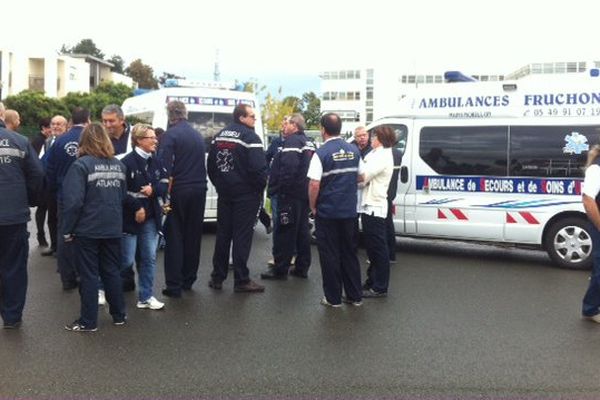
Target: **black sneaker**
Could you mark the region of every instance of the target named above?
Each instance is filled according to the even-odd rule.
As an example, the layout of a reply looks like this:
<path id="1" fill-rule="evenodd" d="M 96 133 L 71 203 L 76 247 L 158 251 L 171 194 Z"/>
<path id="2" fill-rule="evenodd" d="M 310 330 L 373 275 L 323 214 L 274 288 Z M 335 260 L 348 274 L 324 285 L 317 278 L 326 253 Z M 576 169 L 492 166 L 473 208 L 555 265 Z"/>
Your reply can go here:
<path id="1" fill-rule="evenodd" d="M 5 329 L 19 329 L 20 327 L 22 322 L 19 320 L 20 321 L 12 322 L 4 322 L 3 327 Z"/>
<path id="2" fill-rule="evenodd" d="M 372 289 L 364 290 L 363 289 L 362 297 L 365 298 L 378 298 L 387 297 L 387 292 L 378 292 L 374 290 L 371 288 Z"/>
<path id="3" fill-rule="evenodd" d="M 275 272 L 273 268 L 269 268 L 264 272 L 260 274 L 261 279 L 268 280 L 287 280 L 288 277 L 287 274 L 280 274 Z"/>
<path id="4" fill-rule="evenodd" d="M 353 300 L 343 296 L 342 298 L 342 302 L 353 306 L 358 307 L 362 306 L 363 304 L 362 300 Z"/>
<path id="5" fill-rule="evenodd" d="M 76 281 L 72 281 L 70 282 L 63 282 L 63 290 L 66 291 L 70 291 L 77 288 L 78 286 L 78 282 Z"/>
<path id="6" fill-rule="evenodd" d="M 307 272 L 298 271 L 296 267 L 289 269 L 289 274 L 295 277 L 306 279 L 308 278 L 308 276 Z"/>
<path id="7" fill-rule="evenodd" d="M 117 318 L 113 318 L 113 325 L 117 326 L 121 326 L 125 325 L 127 320 L 127 316 L 123 316 L 125 317 Z"/>
<path id="8" fill-rule="evenodd" d="M 182 297 L 181 290 L 169 289 L 163 289 L 162 292 L 163 295 L 172 298 L 180 298 Z"/>
<path id="9" fill-rule="evenodd" d="M 222 290 L 222 284 L 223 283 L 219 282 L 213 280 L 210 280 L 208 284 L 209 287 L 215 290 Z"/>
<path id="10" fill-rule="evenodd" d="M 84 325 L 78 320 L 77 320 L 72 323 L 68 325 L 64 326 L 65 330 L 75 332 L 94 332 L 98 330 L 96 326 L 92 328 Z"/>

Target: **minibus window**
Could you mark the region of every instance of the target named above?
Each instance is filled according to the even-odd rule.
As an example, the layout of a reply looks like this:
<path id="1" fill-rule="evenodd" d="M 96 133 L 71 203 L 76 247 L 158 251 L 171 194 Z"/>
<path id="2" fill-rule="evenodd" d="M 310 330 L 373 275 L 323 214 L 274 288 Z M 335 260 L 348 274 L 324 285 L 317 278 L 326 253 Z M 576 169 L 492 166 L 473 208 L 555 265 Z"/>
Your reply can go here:
<path id="1" fill-rule="evenodd" d="M 468 175 L 491 176 L 505 176 L 507 172 L 507 157 L 508 131 L 507 127 L 497 126 L 472 126 L 470 127 L 426 127 L 421 130 L 420 141 L 420 157 L 437 173 L 443 175 Z"/>

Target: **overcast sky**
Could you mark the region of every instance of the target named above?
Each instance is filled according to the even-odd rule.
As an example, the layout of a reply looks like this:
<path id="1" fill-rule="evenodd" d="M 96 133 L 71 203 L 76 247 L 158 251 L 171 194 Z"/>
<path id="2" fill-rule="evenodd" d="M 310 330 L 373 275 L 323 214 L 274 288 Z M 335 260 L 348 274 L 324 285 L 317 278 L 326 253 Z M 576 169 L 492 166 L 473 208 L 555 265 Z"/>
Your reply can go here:
<path id="1" fill-rule="evenodd" d="M 441 73 L 445 70 L 459 69 L 469 73 L 507 73 L 527 63 L 538 62 L 600 60 L 600 0 L 453 0 L 375 0 L 363 1 L 341 0 L 261 0 L 173 1 L 107 0 L 97 1 L 55 0 L 51 1 L 12 0 L 9 7 L 4 7 L 0 47 L 36 52 L 59 50 L 62 44 L 75 45 L 80 39 L 91 38 L 108 57 L 117 53 L 128 63 L 137 58 L 152 66 L 157 76 L 164 71 L 181 74 L 193 79 L 211 79 L 215 60 L 215 53 L 218 48 L 222 80 L 255 78 L 269 84 L 271 92 L 290 81 L 305 81 L 310 90 L 318 89 L 318 73 L 322 70 L 371 66 L 397 69 L 401 72 L 427 71 Z"/>

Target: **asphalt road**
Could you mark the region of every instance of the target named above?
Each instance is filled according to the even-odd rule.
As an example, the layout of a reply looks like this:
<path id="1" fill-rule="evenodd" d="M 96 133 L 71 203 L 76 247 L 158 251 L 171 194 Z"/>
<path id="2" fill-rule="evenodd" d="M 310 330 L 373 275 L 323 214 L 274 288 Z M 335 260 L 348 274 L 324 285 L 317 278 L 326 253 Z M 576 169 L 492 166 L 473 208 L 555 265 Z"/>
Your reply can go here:
<path id="1" fill-rule="evenodd" d="M 101 312 L 98 332 L 85 334 L 64 331 L 63 326 L 78 316 L 79 301 L 77 293 L 62 292 L 54 258 L 41 257 L 33 240 L 29 265 L 30 283 L 23 327 L 18 331 L 0 330 L 0 398 L 241 398 L 400 398 L 439 399 L 462 398 L 600 398 L 600 325 L 580 320 L 580 301 L 587 284 L 587 272 L 562 270 L 552 266 L 544 253 L 484 246 L 402 239 L 398 243 L 398 263 L 393 266 L 389 298 L 365 300 L 364 307 L 325 308 L 319 304 L 322 293 L 317 250 L 313 246 L 313 264 L 308 281 L 292 277 L 286 282 L 266 282 L 265 294 L 234 294 L 231 276 L 220 293 L 208 288 L 215 229 L 208 229 L 203 238 L 200 277 L 193 290 L 180 299 L 166 299 L 166 311 L 137 310 L 133 293 L 126 294 L 130 322 L 124 327 L 111 326 L 109 314 Z M 259 225 L 255 237 L 249 268 L 256 279 L 270 253 L 270 238 Z M 163 282 L 161 252 L 155 288 L 158 294 Z M 364 249 L 359 254 L 366 268 Z"/>

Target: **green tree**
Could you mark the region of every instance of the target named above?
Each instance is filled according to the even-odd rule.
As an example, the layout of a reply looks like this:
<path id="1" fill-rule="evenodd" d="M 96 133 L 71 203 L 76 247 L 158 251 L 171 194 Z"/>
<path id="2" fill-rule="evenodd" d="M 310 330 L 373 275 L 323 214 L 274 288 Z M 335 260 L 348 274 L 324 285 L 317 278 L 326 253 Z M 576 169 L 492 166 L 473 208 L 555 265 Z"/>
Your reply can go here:
<path id="1" fill-rule="evenodd" d="M 133 88 L 121 83 L 106 82 L 102 82 L 99 86 L 94 89 L 92 93 L 97 95 L 98 94 L 106 94 L 109 98 L 110 104 L 114 104 L 121 105 L 124 101 L 126 99 L 133 96 Z"/>
<path id="2" fill-rule="evenodd" d="M 269 93 L 266 95 L 262 110 L 262 114 L 263 124 L 267 131 L 272 132 L 279 131 L 284 117 L 293 113 L 295 104 L 288 102 L 288 103 L 278 99 Z M 281 92 L 281 88 L 279 88 L 278 93 L 280 96 Z"/>
<path id="3" fill-rule="evenodd" d="M 124 73 L 124 61 L 122 57 L 118 55 L 113 55 L 108 61 L 114 65 L 114 66 L 111 71 L 122 74 Z"/>
<path id="4" fill-rule="evenodd" d="M 148 65 L 144 64 L 140 59 L 136 59 L 125 69 L 125 74 L 129 76 L 139 84 L 139 88 L 146 89 L 158 89 L 158 80 L 154 76 L 154 72 L 152 68 Z"/>
<path id="5" fill-rule="evenodd" d="M 282 101 L 282 103 L 292 108 L 294 114 L 295 113 L 301 113 L 302 111 L 302 100 L 299 98 L 295 96 L 286 96 Z"/>
<path id="6" fill-rule="evenodd" d="M 105 55 L 101 50 L 97 48 L 96 44 L 94 43 L 92 39 L 83 39 L 74 46 L 69 48 L 64 44 L 61 48 L 61 53 L 74 54 L 85 54 L 93 56 L 100 59 L 104 59 Z"/>
<path id="7" fill-rule="evenodd" d="M 321 114 L 320 107 L 320 100 L 318 96 L 313 92 L 307 92 L 302 95 L 302 99 L 301 103 L 302 113 L 306 121 L 307 129 L 318 129 L 320 121 Z"/>
<path id="8" fill-rule="evenodd" d="M 22 127 L 35 127 L 37 130 L 37 125 L 40 119 L 45 118 L 50 118 L 58 114 L 63 115 L 69 119 L 70 113 L 64 104 L 59 99 L 47 97 L 41 92 L 27 90 L 15 95 L 7 97 L 4 101 L 5 107 L 9 109 L 13 109 L 19 112 Z"/>

